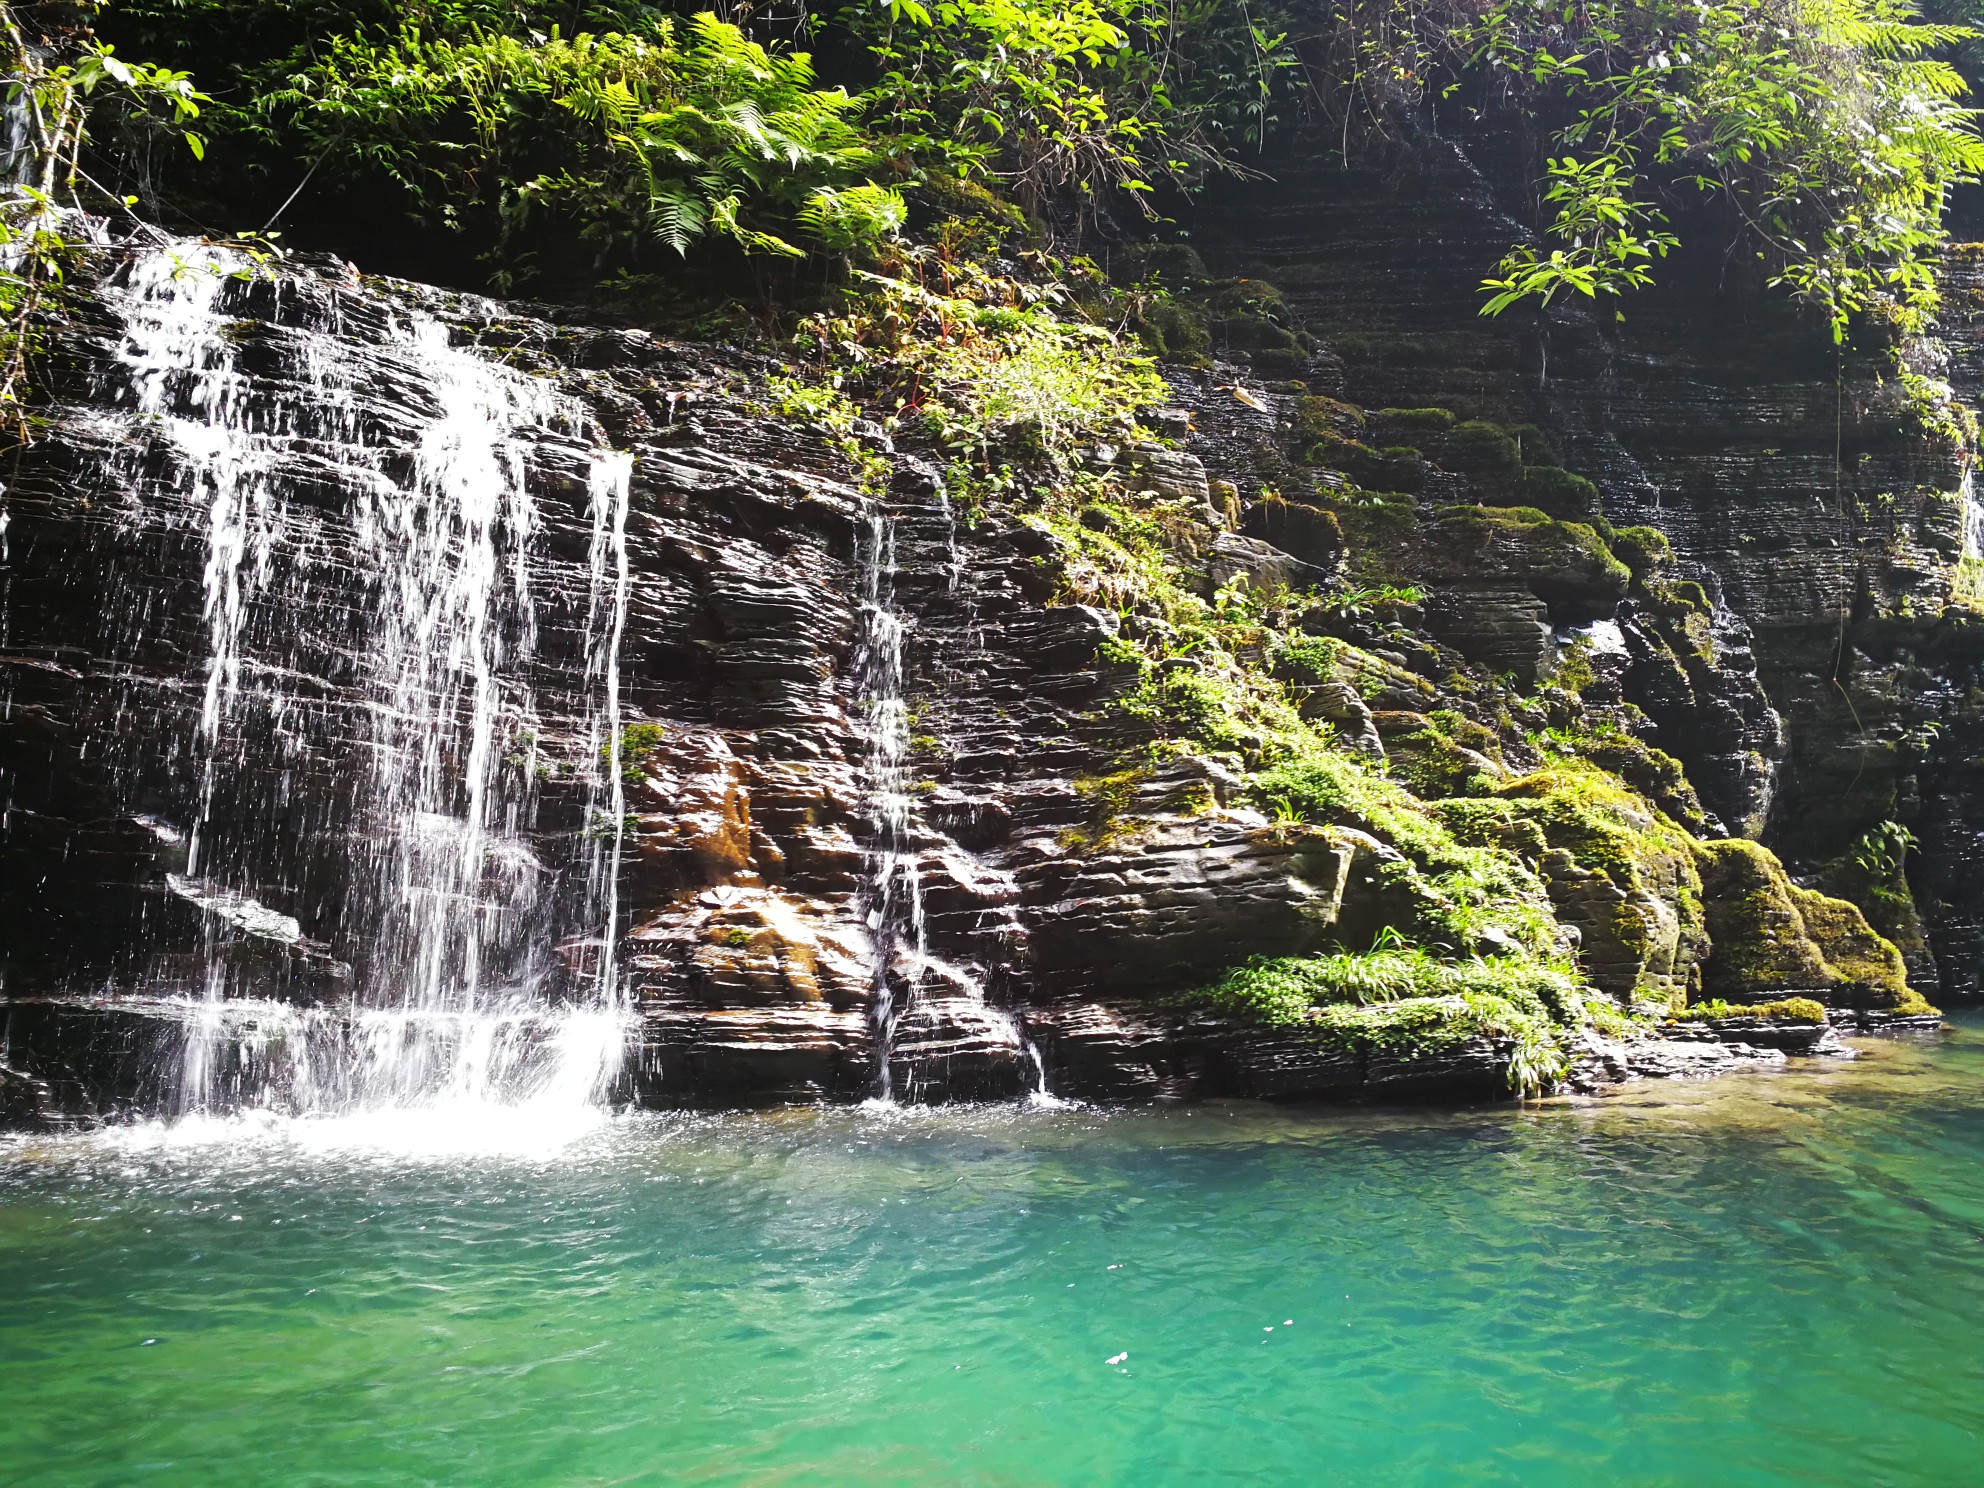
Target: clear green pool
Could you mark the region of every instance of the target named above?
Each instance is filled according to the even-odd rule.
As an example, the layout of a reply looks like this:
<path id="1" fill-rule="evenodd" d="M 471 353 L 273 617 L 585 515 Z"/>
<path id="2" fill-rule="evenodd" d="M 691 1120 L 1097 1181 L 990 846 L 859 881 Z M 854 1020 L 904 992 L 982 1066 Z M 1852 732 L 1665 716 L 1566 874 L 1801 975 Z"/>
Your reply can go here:
<path id="1" fill-rule="evenodd" d="M 1967 1485 L 1984 1481 L 1984 1023 L 1933 1047 L 1882 1045 L 1856 1067 L 1641 1089 L 1598 1105 L 1458 1114 L 1261 1111 L 828 1113 L 614 1122 L 559 1154 L 394 1156 L 351 1133 L 230 1130 L 22 1142 L 0 1149 L 0 1480 L 14 1488 L 450 1485 L 1714 1484 Z"/>

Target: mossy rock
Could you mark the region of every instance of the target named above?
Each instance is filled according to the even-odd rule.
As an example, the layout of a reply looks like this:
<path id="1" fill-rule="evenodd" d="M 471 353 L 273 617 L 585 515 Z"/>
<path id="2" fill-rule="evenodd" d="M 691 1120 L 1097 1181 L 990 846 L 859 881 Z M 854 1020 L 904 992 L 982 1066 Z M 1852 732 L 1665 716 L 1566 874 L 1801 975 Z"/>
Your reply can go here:
<path id="1" fill-rule="evenodd" d="M 1553 618 L 1561 624 L 1608 617 L 1630 588 L 1631 575 L 1589 524 L 1559 521 L 1533 507 L 1447 506 L 1434 513 L 1450 578 L 1518 578 L 1551 607 Z"/>
<path id="2" fill-rule="evenodd" d="M 1679 759 L 1630 735 L 1612 734 L 1584 741 L 1579 751 L 1583 756 L 1617 776 L 1690 833 L 1701 833 L 1707 829 L 1707 820 L 1697 794 Z"/>
<path id="3" fill-rule="evenodd" d="M 1335 514 L 1346 545 L 1350 569 L 1360 581 L 1368 583 L 1403 582 L 1411 577 L 1409 571 L 1418 555 L 1418 515 L 1412 496 L 1399 492 L 1359 491 L 1325 499 Z"/>
<path id="4" fill-rule="evenodd" d="M 1456 741 L 1427 715 L 1411 712 L 1384 711 L 1373 714 L 1373 721 L 1385 746 L 1392 774 L 1422 799 L 1433 800 L 1479 793 L 1485 778 L 1491 780 L 1499 774 L 1494 761 Z"/>
<path id="5" fill-rule="evenodd" d="M 1523 454 L 1517 440 L 1499 425 L 1480 420 L 1472 420 L 1455 424 L 1438 447 L 1438 458 L 1442 466 L 1457 473 L 1492 482 L 1514 482 L 1523 471 Z"/>
<path id="6" fill-rule="evenodd" d="M 1712 1000 L 1691 1005 L 1675 1015 L 1675 1021 L 1706 1022 L 1728 1019 L 1753 1019 L 1771 1022 L 1793 1022 L 1817 1025 L 1828 1022 L 1825 1006 L 1811 998 L 1793 997 L 1770 1002 L 1755 1004 L 1732 1004 L 1719 1000 Z"/>
<path id="7" fill-rule="evenodd" d="M 1257 353 L 1274 350 L 1299 352 L 1306 361 L 1310 343 L 1295 327 L 1294 320 L 1278 288 L 1261 279 L 1236 279 L 1217 286 L 1205 295 L 1205 304 L 1211 313 L 1213 330 L 1233 349 Z"/>
<path id="8" fill-rule="evenodd" d="M 1793 884 L 1777 857 L 1759 844 L 1741 838 L 1697 845 L 1708 927 L 1713 948 L 1704 968 L 1703 995 L 1735 1003 L 1768 1001 L 1794 994 L 1816 997 L 1831 1006 L 1908 1011 L 1926 1010 L 1927 1004 L 1908 987 L 1902 958 L 1894 946 L 1875 932 L 1855 905 Z"/>
<path id="9" fill-rule="evenodd" d="M 1669 567 L 1673 560 L 1672 546 L 1666 535 L 1649 525 L 1616 529 L 1607 543 L 1613 553 L 1627 566 L 1636 580 L 1642 580 Z"/>
<path id="10" fill-rule="evenodd" d="M 1827 867 L 1821 880 L 1827 891 L 1858 906 L 1876 932 L 1897 946 L 1912 977 L 1934 976 L 1935 964 L 1925 925 L 1906 872 L 1899 862 L 1877 867 L 1850 852 Z"/>
<path id="11" fill-rule="evenodd" d="M 1342 472 L 1360 487 L 1372 491 L 1409 493 L 1419 491 L 1425 477 L 1426 465 L 1418 450 L 1408 447 L 1392 447 L 1380 450 L 1359 441 L 1325 433 L 1310 444 L 1305 456 L 1310 463 Z"/>
<path id="12" fill-rule="evenodd" d="M 943 217 L 981 224 L 994 230 L 995 237 L 1014 232 L 1025 234 L 1030 232 L 1030 223 L 1019 207 L 976 180 L 932 173 L 917 184 L 915 192 L 929 202 Z"/>
<path id="13" fill-rule="evenodd" d="M 1345 546 L 1344 532 L 1336 512 L 1313 505 L 1288 501 L 1276 496 L 1267 496 L 1249 509 L 1242 527 L 1246 534 L 1260 539 L 1304 562 L 1323 569 L 1333 567 L 1342 557 Z"/>
<path id="14" fill-rule="evenodd" d="M 1696 983 L 1700 961 L 1708 946 L 1702 914 L 1702 888 L 1691 835 L 1626 782 L 1587 760 L 1570 760 L 1543 769 L 1505 785 L 1496 792 L 1512 819 L 1525 820 L 1547 845 L 1540 864 L 1559 916 L 1579 929 L 1583 938 L 1581 961 L 1591 981 L 1623 1000 L 1680 1003 Z"/>
<path id="15" fill-rule="evenodd" d="M 1341 659 L 1348 648 L 1347 643 L 1332 637 L 1300 635 L 1286 638 L 1273 648 L 1269 673 L 1279 680 L 1307 686 L 1338 680 L 1337 671 Z"/>
<path id="16" fill-rule="evenodd" d="M 1212 336 L 1204 313 L 1173 301 L 1160 299 L 1151 301 L 1139 308 L 1134 321 L 1134 328 L 1145 347 L 1155 355 L 1168 360 L 1194 365 L 1208 365 L 1212 343 Z"/>
<path id="17" fill-rule="evenodd" d="M 1329 335 L 1329 345 L 1346 359 L 1386 366 L 1437 367 L 1457 367 L 1465 365 L 1468 351 L 1451 337 L 1432 335 L 1344 332 Z"/>
<path id="18" fill-rule="evenodd" d="M 1305 346 L 1298 341 L 1294 344 L 1273 346 L 1254 350 L 1249 357 L 1257 375 L 1270 381 L 1297 378 L 1308 369 L 1311 357 Z"/>
<path id="19" fill-rule="evenodd" d="M 1309 396 L 1296 399 L 1292 413 L 1291 430 L 1296 440 L 1305 446 L 1318 440 L 1332 437 L 1355 441 L 1362 438 L 1366 427 L 1366 416 L 1356 405 L 1327 397 Z"/>
<path id="20" fill-rule="evenodd" d="M 1519 503 L 1538 509 L 1555 518 L 1587 522 L 1602 515 L 1599 489 L 1589 480 L 1556 466 L 1530 466 L 1524 468 L 1515 488 L 1515 498 Z"/>
<path id="21" fill-rule="evenodd" d="M 1504 426 L 1507 433 L 1516 440 L 1525 465 L 1541 467 L 1561 466 L 1562 461 L 1550 439 L 1532 422 Z"/>
<path id="22" fill-rule="evenodd" d="M 1335 658 L 1335 678 L 1352 687 L 1361 698 L 1375 706 L 1403 711 L 1425 712 L 1437 702 L 1438 692 L 1433 683 L 1418 674 L 1354 645 L 1335 641 L 1339 649 Z"/>
<path id="23" fill-rule="evenodd" d="M 1380 437 L 1402 443 L 1417 442 L 1423 445 L 1446 435 L 1457 423 L 1456 415 L 1450 410 L 1436 407 L 1414 408 L 1386 407 L 1369 416 L 1368 421 L 1374 432 Z"/>

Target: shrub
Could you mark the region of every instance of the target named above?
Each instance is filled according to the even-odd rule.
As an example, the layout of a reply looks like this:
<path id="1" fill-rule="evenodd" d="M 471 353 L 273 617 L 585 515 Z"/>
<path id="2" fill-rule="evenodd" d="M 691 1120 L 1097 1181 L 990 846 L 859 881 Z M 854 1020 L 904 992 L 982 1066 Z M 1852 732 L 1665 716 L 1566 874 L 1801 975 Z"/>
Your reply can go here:
<path id="1" fill-rule="evenodd" d="M 1509 1082 L 1517 1093 L 1532 1093 L 1561 1076 L 1565 1063 L 1558 1029 L 1581 1021 L 1584 1005 L 1581 984 L 1570 970 L 1514 957 L 1443 962 L 1422 949 L 1406 947 L 1298 958 L 1255 958 L 1194 997 L 1228 1014 L 1270 1026 L 1304 1029 L 1325 1046 L 1360 1052 L 1381 1050 L 1411 1057 L 1446 1052 L 1478 1036 L 1510 1041 Z"/>

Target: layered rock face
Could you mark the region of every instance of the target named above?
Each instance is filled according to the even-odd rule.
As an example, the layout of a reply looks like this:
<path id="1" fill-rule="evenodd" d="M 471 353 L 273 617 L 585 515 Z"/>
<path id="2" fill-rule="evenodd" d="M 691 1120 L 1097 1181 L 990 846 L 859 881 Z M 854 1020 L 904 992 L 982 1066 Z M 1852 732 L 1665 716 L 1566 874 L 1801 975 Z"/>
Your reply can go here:
<path id="1" fill-rule="evenodd" d="M 94 1107 L 170 1103 L 178 1000 L 249 996 L 336 1009 L 378 975 L 380 904 L 365 901 L 368 853 L 406 828 L 406 799 L 370 791 L 368 760 L 391 748 L 365 721 L 383 709 L 375 621 L 414 594 L 445 658 L 424 699 L 444 734 L 435 804 L 456 812 L 478 790 L 500 804 L 463 887 L 479 917 L 514 909 L 513 935 L 469 937 L 493 960 L 479 974 L 551 1001 L 585 995 L 602 924 L 583 882 L 609 791 L 589 658 L 613 599 L 602 583 L 601 449 L 628 454 L 618 703 L 622 848 L 616 953 L 641 1026 L 635 1085 L 657 1103 L 863 1097 L 884 1078 L 876 1031 L 887 1027 L 891 1085 L 906 1096 L 1018 1095 L 1042 1080 L 1026 1009 L 1042 999 L 1149 990 L 1215 974 L 1242 947 L 1298 951 L 1321 941 L 1341 903 L 1350 849 L 1271 832 L 1258 813 L 1227 810 L 1205 777 L 1145 784 L 1151 811 L 1192 810 L 1191 828 L 1096 855 L 1066 845 L 1094 812 L 1073 782 L 1106 764 L 1094 713 L 1126 680 L 1097 658 L 1115 616 L 1050 600 L 1038 533 L 1007 519 L 959 523 L 928 465 L 888 449 L 889 488 L 863 491 L 836 439 L 765 407 L 748 359 L 659 343 L 642 332 L 570 327 L 404 286 L 361 287 L 342 264 L 293 269 L 273 280 L 197 262 L 203 318 L 176 331 L 226 341 L 208 360 L 144 342 L 131 285 L 159 269 L 143 252 L 108 252 L 60 333 L 45 424 L 10 470 L 5 967 L 18 1085 Z M 513 506 L 425 551 L 446 598 L 471 579 L 484 585 L 458 614 L 369 549 L 421 538 L 371 530 L 382 491 L 420 488 L 419 462 L 457 433 L 433 359 L 466 355 L 508 366 L 497 413 L 475 425 Z M 885 715 L 908 708 L 902 842 L 883 845 Z M 878 857 L 894 854 L 913 905 L 885 914 Z M 896 653 L 890 697 L 865 659 L 887 634 Z M 216 455 L 194 437 L 211 426 L 234 440 Z M 474 352 L 425 344 L 442 325 Z M 452 752 L 494 751 L 480 775 Z M 454 689 L 466 671 L 489 696 Z"/>
<path id="2" fill-rule="evenodd" d="M 1729 832 L 1763 838 L 1810 880 L 1838 885 L 1856 839 L 1886 820 L 1906 824 L 1922 842 L 1907 869 L 1919 907 L 1875 908 L 1882 929 L 1902 945 L 1916 986 L 1961 997 L 1977 991 L 1984 899 L 1975 871 L 1983 822 L 1972 772 L 1980 651 L 1972 578 L 1978 529 L 1968 450 L 1949 396 L 1974 407 L 1984 392 L 1977 346 L 1978 258 L 1959 247 L 1944 269 L 1946 311 L 1932 339 L 1837 349 L 1824 328 L 1720 259 L 1663 264 L 1660 288 L 1614 306 L 1570 303 L 1483 320 L 1479 281 L 1533 214 L 1520 144 L 1458 109 L 1454 118 L 1401 122 L 1401 136 L 1358 165 L 1323 156 L 1278 161 L 1274 193 L 1238 192 L 1213 204 L 1199 238 L 1214 273 L 1260 276 L 1282 290 L 1282 321 L 1305 334 L 1260 370 L 1371 408 L 1436 409 L 1534 430 L 1558 462 L 1594 482 L 1613 525 L 1648 524 L 1666 535 L 1700 605 L 1634 591 L 1613 609 L 1627 663 L 1620 684 L 1656 727 L 1649 740 L 1683 762 L 1704 806 Z M 1546 666 L 1573 613 L 1543 585 L 1444 572 L 1445 633 L 1466 653 L 1521 672 Z M 1427 444 L 1423 431 L 1392 422 L 1370 444 Z M 1498 498 L 1580 515 L 1513 488 Z"/>
<path id="3" fill-rule="evenodd" d="M 1027 506 L 960 512 L 931 456 L 861 421 L 824 427 L 787 408 L 758 358 L 359 277 L 339 263 L 218 277 L 206 305 L 226 378 L 150 377 L 128 300 L 143 254 L 106 251 L 54 335 L 45 422 L 10 466 L 1 916 L 12 1023 L 8 1110 L 170 1104 L 153 1038 L 116 1022 L 186 1020 L 181 1000 L 253 995 L 326 1011 L 389 1002 L 408 977 L 476 978 L 549 1007 L 603 996 L 636 1019 L 624 1092 L 651 1105 L 906 1098 L 1499 1095 L 1514 1051 L 1491 1035 L 1420 1051 L 1327 1046 L 1178 1000 L 1246 960 L 1360 947 L 1439 908 L 1430 853 L 1491 852 L 1597 987 L 1625 1006 L 1813 992 L 1841 1005 L 1896 1001 L 1901 968 L 1853 909 L 1728 852 L 1720 833 L 1766 830 L 1815 860 L 1892 814 L 1962 861 L 1971 795 L 1960 763 L 1962 626 L 1900 616 L 1948 590 L 1963 536 L 1955 464 L 1892 416 L 1849 409 L 1855 491 L 1892 491 L 1877 553 L 1831 501 L 1830 359 L 1788 320 L 1755 345 L 1678 326 L 1644 345 L 1573 326 L 1544 375 L 1534 334 L 1474 330 L 1470 286 L 1510 230 L 1478 172 L 1427 145 L 1410 175 L 1288 172 L 1248 252 L 1286 286 L 1294 332 L 1173 378 L 1164 440 L 1090 451 L 1092 472 L 1162 515 L 1170 559 L 1197 594 L 1412 580 L 1421 590 L 1319 623 L 1316 655 L 1287 676 L 1305 719 L 1415 793 L 1411 843 L 1349 810 L 1320 823 L 1272 817 L 1233 753 L 1144 749 L 1161 730 L 1120 707 L 1136 691 L 1192 690 L 1189 657 L 1150 670 L 1125 639 L 1156 622 L 1083 592 L 1069 543 Z M 468 450 L 507 502 L 472 531 L 434 533 L 393 503 L 457 467 Z M 1548 730 L 1604 723 L 1604 780 L 1549 775 Z M 1972 933 L 1973 889 L 1929 889 L 1933 973 Z M 1597 480 L 1614 523 L 1643 518 L 1675 536 L 1680 567 L 1651 538 L 1604 540 L 1565 464 Z M 220 398 L 253 437 L 218 453 L 189 442 Z M 477 823 L 468 862 L 422 845 Z M 442 660 L 401 687 L 417 633 Z M 1941 741 L 1920 729 L 1931 695 L 1954 720 Z M 1461 950 L 1494 955 L 1508 937 L 1491 925 Z M 1569 666 L 1578 687 L 1522 701 Z M 441 880 L 456 909 L 412 909 Z"/>

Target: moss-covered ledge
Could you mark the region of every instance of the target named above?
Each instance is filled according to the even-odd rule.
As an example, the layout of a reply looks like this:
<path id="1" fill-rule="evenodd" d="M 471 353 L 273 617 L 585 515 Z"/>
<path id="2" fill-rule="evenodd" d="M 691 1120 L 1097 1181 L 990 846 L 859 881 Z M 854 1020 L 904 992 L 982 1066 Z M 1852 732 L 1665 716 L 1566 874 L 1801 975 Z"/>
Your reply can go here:
<path id="1" fill-rule="evenodd" d="M 1745 1005 L 1805 996 L 1830 1006 L 1921 1014 L 1935 1011 L 1908 984 L 1902 957 L 1893 944 L 1875 932 L 1855 905 L 1793 884 L 1780 861 L 1767 848 L 1743 838 L 1698 844 L 1697 851 L 1711 949 L 1703 967 L 1703 998 Z"/>

